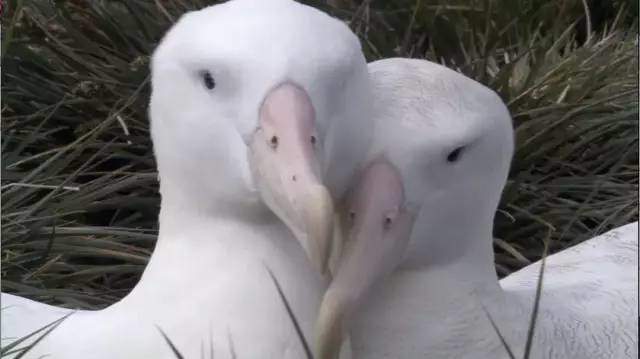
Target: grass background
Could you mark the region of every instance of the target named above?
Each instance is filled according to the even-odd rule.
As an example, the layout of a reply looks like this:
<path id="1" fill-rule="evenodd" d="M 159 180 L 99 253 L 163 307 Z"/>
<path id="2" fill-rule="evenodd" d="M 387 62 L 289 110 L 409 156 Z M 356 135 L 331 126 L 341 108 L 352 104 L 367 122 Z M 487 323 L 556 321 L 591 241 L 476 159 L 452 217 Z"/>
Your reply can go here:
<path id="1" fill-rule="evenodd" d="M 146 113 L 149 90 L 148 66 L 150 54 L 166 29 L 183 13 L 215 2 L 194 0 L 80 1 L 16 0 L 4 3 L 2 27 L 2 119 L 1 254 L 2 290 L 50 303 L 77 308 L 101 308 L 124 296 L 136 283 L 152 251 L 156 239 L 159 199 Z M 510 107 L 516 128 L 517 148 L 509 180 L 496 219 L 496 269 L 503 276 L 541 257 L 544 237 L 551 231 L 550 251 L 556 251 L 638 218 L 638 1 L 536 0 L 358 0 L 304 1 L 345 20 L 360 37 L 368 60 L 397 56 L 424 58 L 445 64 L 495 89 Z"/>

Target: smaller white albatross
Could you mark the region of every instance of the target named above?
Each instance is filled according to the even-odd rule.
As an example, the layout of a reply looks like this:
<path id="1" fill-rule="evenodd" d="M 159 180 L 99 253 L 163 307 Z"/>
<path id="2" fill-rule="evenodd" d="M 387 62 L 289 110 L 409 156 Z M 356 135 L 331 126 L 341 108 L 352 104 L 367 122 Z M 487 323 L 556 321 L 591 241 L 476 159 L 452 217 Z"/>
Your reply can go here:
<path id="1" fill-rule="evenodd" d="M 490 322 L 491 316 L 516 358 L 522 358 L 537 284 L 540 262 L 533 264 L 499 281 L 496 276 L 492 244 L 493 218 L 506 180 L 514 146 L 511 118 L 504 104 L 493 91 L 447 68 L 423 60 L 389 59 L 369 64 L 374 94 L 375 130 L 369 163 L 342 208 L 343 253 L 334 270 L 335 276 L 323 300 L 317 325 L 316 359 L 334 358 L 343 336 L 350 332 L 353 359 L 410 358 L 457 358 L 490 359 L 510 357 Z M 599 236 L 547 258 L 531 358 L 638 358 L 638 225 L 636 221 Z"/>
<path id="2" fill-rule="evenodd" d="M 341 22 L 313 8 L 287 0 L 236 0 L 184 15 L 166 35 L 152 57 L 151 133 L 159 172 L 161 196 L 160 229 L 157 245 L 139 283 L 124 299 L 101 311 L 75 311 L 28 353 L 27 358 L 176 358 L 160 333 L 162 329 L 185 358 L 198 358 L 212 346 L 214 358 L 304 359 L 305 351 L 267 269 L 271 270 L 278 279 L 305 336 L 312 339 L 316 315 L 327 282 L 320 273 L 326 270 L 334 209 L 330 193 L 340 196 L 366 152 L 366 146 L 351 147 L 359 140 L 366 140 L 370 96 L 367 68 L 357 37 Z M 2 295 L 2 337 L 17 339 L 61 316 L 68 311 L 6 294 Z"/>

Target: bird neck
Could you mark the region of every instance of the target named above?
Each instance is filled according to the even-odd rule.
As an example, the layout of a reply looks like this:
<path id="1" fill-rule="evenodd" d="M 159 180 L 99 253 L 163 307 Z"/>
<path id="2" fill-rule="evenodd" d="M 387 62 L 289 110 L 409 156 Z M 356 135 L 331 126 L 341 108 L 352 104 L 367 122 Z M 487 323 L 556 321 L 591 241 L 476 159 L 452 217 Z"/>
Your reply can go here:
<path id="1" fill-rule="evenodd" d="M 399 290 L 403 292 L 422 292 L 424 296 L 420 299 L 422 303 L 432 303 L 431 307 L 436 307 L 450 305 L 454 297 L 460 295 L 471 295 L 472 293 L 479 298 L 496 298 L 502 295 L 494 265 L 492 251 L 487 251 L 482 248 L 472 248 L 467 249 L 465 253 L 460 255 L 455 261 L 448 263 L 435 263 L 417 267 L 415 266 L 402 267 L 397 270 L 384 282 L 384 286 L 393 286 L 394 290 Z M 489 242 L 489 240 L 477 242 Z"/>
<path id="2" fill-rule="evenodd" d="M 206 296 L 204 292 L 217 289 L 216 284 L 229 281 L 228 276 L 232 273 L 237 276 L 234 280 L 237 287 L 242 287 L 242 280 L 254 281 L 256 277 L 267 278 L 267 267 L 275 272 L 288 271 L 291 266 L 308 266 L 303 250 L 284 224 L 269 212 L 258 210 L 244 212 L 240 208 L 229 206 L 227 210 L 185 206 L 182 200 L 171 202 L 172 196 L 163 197 L 159 220 L 160 230 L 156 246 L 145 270 L 138 284 L 126 298 L 126 302 L 134 302 L 138 298 L 163 298 L 167 303 L 185 301 L 184 292 L 203 291 L 202 296 Z M 265 287 L 272 291 L 273 284 L 266 280 Z"/>
<path id="3" fill-rule="evenodd" d="M 388 347 L 401 350 L 400 356 L 413 357 L 427 350 L 437 358 L 441 352 L 444 358 L 453 353 L 459 354 L 468 349 L 476 350 L 480 353 L 495 353 L 496 357 L 502 357 L 505 352 L 489 321 L 489 315 L 509 342 L 521 343 L 523 336 L 521 328 L 514 328 L 514 323 L 526 323 L 526 309 L 501 289 L 495 270 L 492 251 L 482 249 L 491 245 L 491 235 L 465 243 L 478 243 L 477 248 L 472 247 L 454 261 L 421 266 L 401 267 L 372 290 L 355 319 L 352 340 L 356 354 L 364 356 L 384 356 Z M 411 348 L 412 343 L 422 343 L 415 353 L 409 349 L 404 353 L 400 347 Z M 395 338 L 393 333 L 404 333 Z M 369 345 L 379 340 L 381 344 Z"/>
<path id="4" fill-rule="evenodd" d="M 235 344 L 240 358 L 246 352 L 253 353 L 252 345 L 269 348 L 274 345 L 264 338 L 277 342 L 283 338 L 291 338 L 292 344 L 296 338 L 274 281 L 270 277 L 270 270 L 278 281 L 306 337 L 311 338 L 315 316 L 326 282 L 312 269 L 302 248 L 284 226 L 278 221 L 269 219 L 255 220 L 250 215 L 241 220 L 232 212 L 220 216 L 163 203 L 160 218 L 160 234 L 155 250 L 138 284 L 125 298 L 104 310 L 102 314 L 124 328 L 139 328 L 157 336 L 154 326 L 160 327 L 175 339 L 178 347 L 196 356 L 193 344 L 210 341 L 224 344 L 216 346 L 216 352 L 230 350 Z M 250 341 L 247 333 L 254 333 Z M 224 343 L 230 343 L 228 349 Z"/>

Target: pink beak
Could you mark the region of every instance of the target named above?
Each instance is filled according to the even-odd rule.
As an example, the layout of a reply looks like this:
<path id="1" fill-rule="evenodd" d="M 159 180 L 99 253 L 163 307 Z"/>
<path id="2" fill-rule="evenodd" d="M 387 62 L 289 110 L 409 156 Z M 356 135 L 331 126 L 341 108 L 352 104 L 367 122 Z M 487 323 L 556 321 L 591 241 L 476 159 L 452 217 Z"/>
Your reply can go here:
<path id="1" fill-rule="evenodd" d="M 340 216 L 340 230 L 346 239 L 335 271 L 333 280 L 323 299 L 316 324 L 316 359 L 337 359 L 344 339 L 348 332 L 349 322 L 356 309 L 375 283 L 394 270 L 401 259 L 408 243 L 414 220 L 413 214 L 404 208 L 405 197 L 401 176 L 393 165 L 384 159 L 377 159 L 366 168 L 354 189 L 352 197 L 348 199 L 347 212 Z"/>
<path id="2" fill-rule="evenodd" d="M 315 124 L 315 111 L 306 90 L 292 83 L 286 82 L 274 88 L 266 95 L 259 112 L 259 127 L 251 140 L 249 158 L 255 180 L 262 198 L 275 214 L 288 226 L 305 250 L 312 264 L 322 273 L 326 272 L 333 227 L 333 202 L 328 190 L 322 183 L 321 162 L 321 145 Z"/>

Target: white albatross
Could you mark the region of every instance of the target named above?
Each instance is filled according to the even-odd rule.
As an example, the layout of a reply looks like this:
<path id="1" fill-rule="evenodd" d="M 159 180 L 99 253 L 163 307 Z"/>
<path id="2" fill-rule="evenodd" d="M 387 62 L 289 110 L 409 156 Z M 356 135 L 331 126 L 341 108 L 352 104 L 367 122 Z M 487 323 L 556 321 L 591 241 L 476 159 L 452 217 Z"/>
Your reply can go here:
<path id="1" fill-rule="evenodd" d="M 160 230 L 157 245 L 139 283 L 124 299 L 103 310 L 74 312 L 29 352 L 27 358 L 175 358 L 160 332 L 161 329 L 186 358 L 198 357 L 212 345 L 215 358 L 304 358 L 306 354 L 266 268 L 270 269 L 278 279 L 305 336 L 311 338 L 318 307 L 327 283 L 320 273 L 326 268 L 332 229 L 333 207 L 330 192 L 340 196 L 366 152 L 366 145 L 351 149 L 355 137 L 366 140 L 360 121 L 367 120 L 370 99 L 367 67 L 357 38 L 344 24 L 313 8 L 287 0 L 236 0 L 184 15 L 164 38 L 152 57 L 151 133 L 159 172 L 161 197 Z M 2 337 L 18 338 L 64 314 L 66 310 L 3 294 Z"/>
<path id="2" fill-rule="evenodd" d="M 344 217 L 345 246 L 333 280 L 324 298 L 318 321 L 317 359 L 333 358 L 342 336 L 350 330 L 354 359 L 411 358 L 509 358 L 488 318 L 489 313 L 517 358 L 522 358 L 538 279 L 539 263 L 535 263 L 499 281 L 495 272 L 492 242 L 494 215 L 506 180 L 514 146 L 512 123 L 507 108 L 493 91 L 447 68 L 422 60 L 390 59 L 369 64 L 375 99 L 376 126 L 369 164 L 349 198 Z M 638 225 L 636 221 L 548 257 L 531 358 L 638 358 Z"/>

